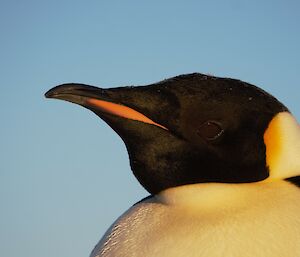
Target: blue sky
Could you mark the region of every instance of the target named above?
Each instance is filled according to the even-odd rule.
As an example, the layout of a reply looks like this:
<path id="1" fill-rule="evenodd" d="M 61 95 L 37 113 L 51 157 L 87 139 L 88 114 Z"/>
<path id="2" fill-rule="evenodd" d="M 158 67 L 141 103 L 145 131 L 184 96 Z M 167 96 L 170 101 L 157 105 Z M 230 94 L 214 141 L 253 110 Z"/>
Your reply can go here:
<path id="1" fill-rule="evenodd" d="M 130 171 L 126 149 L 119 137 L 103 122 L 89 111 L 66 102 L 46 100 L 42 95 L 50 88 L 63 82 L 78 82 L 105 87 L 146 84 L 184 73 L 199 72 L 221 76 L 238 78 L 259 86 L 272 93 L 287 105 L 299 120 L 300 114 L 299 91 L 300 56 L 300 4 L 297 0 L 279 1 L 245 1 L 241 0 L 217 1 L 169 1 L 132 1 L 103 1 L 99 0 L 81 1 L 32 1 L 1 0 L 0 5 L 0 28 L 1 32 L 0 51 L 1 126 L 0 141 L 0 255 L 7 257 L 23 256 L 38 257 L 71 257 L 88 256 L 91 250 L 111 223 L 123 212 L 134 203 L 148 194 L 139 184 Z"/>

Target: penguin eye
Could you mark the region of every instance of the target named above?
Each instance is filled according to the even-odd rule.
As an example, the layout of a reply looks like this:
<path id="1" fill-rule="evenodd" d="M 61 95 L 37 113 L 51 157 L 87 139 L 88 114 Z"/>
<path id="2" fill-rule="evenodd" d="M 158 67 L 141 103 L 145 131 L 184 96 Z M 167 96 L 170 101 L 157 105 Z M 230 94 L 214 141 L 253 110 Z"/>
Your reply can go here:
<path id="1" fill-rule="evenodd" d="M 216 140 L 218 138 L 222 135 L 224 131 L 219 122 L 213 121 L 207 121 L 200 125 L 200 126 L 197 131 L 197 134 L 203 138 L 208 141 Z"/>

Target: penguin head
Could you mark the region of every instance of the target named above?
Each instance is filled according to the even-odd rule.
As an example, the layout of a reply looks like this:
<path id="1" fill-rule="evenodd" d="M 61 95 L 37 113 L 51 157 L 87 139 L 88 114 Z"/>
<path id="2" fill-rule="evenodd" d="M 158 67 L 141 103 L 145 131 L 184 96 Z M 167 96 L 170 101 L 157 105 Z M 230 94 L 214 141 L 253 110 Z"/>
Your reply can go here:
<path id="1" fill-rule="evenodd" d="M 57 98 L 78 104 L 91 110 L 116 131 L 123 140 L 128 151 L 132 171 L 144 188 L 152 194 L 156 194 L 166 189 L 183 185 L 209 182 L 232 183 L 247 183 L 265 180 L 284 179 L 300 176 L 300 163 L 299 159 L 300 147 L 300 139 L 299 126 L 286 107 L 275 98 L 257 87 L 239 80 L 209 76 L 197 73 L 174 77 L 154 84 L 145 86 L 112 88 L 104 89 L 82 84 L 64 84 L 53 88 L 44 95 L 48 98 Z"/>

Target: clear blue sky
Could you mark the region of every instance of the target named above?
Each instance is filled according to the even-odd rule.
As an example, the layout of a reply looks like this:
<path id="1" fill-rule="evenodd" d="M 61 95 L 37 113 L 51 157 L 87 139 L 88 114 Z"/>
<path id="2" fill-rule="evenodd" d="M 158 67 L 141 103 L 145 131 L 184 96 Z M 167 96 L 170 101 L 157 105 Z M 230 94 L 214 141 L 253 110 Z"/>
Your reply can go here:
<path id="1" fill-rule="evenodd" d="M 65 102 L 44 99 L 43 95 L 45 91 L 58 84 L 66 82 L 79 82 L 106 87 L 129 85 L 140 85 L 158 81 L 181 73 L 200 72 L 241 79 L 260 86 L 273 94 L 286 104 L 299 120 L 300 116 L 299 88 L 300 60 L 300 5 L 298 0 L 278 1 L 274 0 L 256 1 L 231 0 L 227 1 L 179 1 L 171 0 L 133 1 L 95 0 L 83 1 L 1 0 L 0 5 L 0 71 L 1 107 L 0 150 L 0 256 L 11 257 L 21 256 L 40 257 L 75 257 L 88 256 L 93 247 L 111 223 L 124 211 L 147 194 L 131 173 L 125 148 L 118 136 L 103 122 L 89 111 Z"/>

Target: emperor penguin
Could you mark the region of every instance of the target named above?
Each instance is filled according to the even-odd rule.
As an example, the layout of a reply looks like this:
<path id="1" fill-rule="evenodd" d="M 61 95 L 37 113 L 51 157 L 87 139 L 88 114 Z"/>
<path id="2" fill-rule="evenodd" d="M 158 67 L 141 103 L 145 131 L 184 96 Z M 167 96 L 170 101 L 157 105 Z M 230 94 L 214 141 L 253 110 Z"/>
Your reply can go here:
<path id="1" fill-rule="evenodd" d="M 300 131 L 298 123 L 289 110 L 274 97 L 256 86 L 239 80 L 194 73 L 178 76 L 145 86 L 136 86 L 112 88 L 102 88 L 81 84 L 64 84 L 53 88 L 46 93 L 45 97 L 60 99 L 78 104 L 92 111 L 107 123 L 124 140 L 129 156 L 131 169 L 139 182 L 151 195 L 138 202 L 116 220 L 107 231 L 91 253 L 90 257 L 285 257 L 300 257 Z"/>

